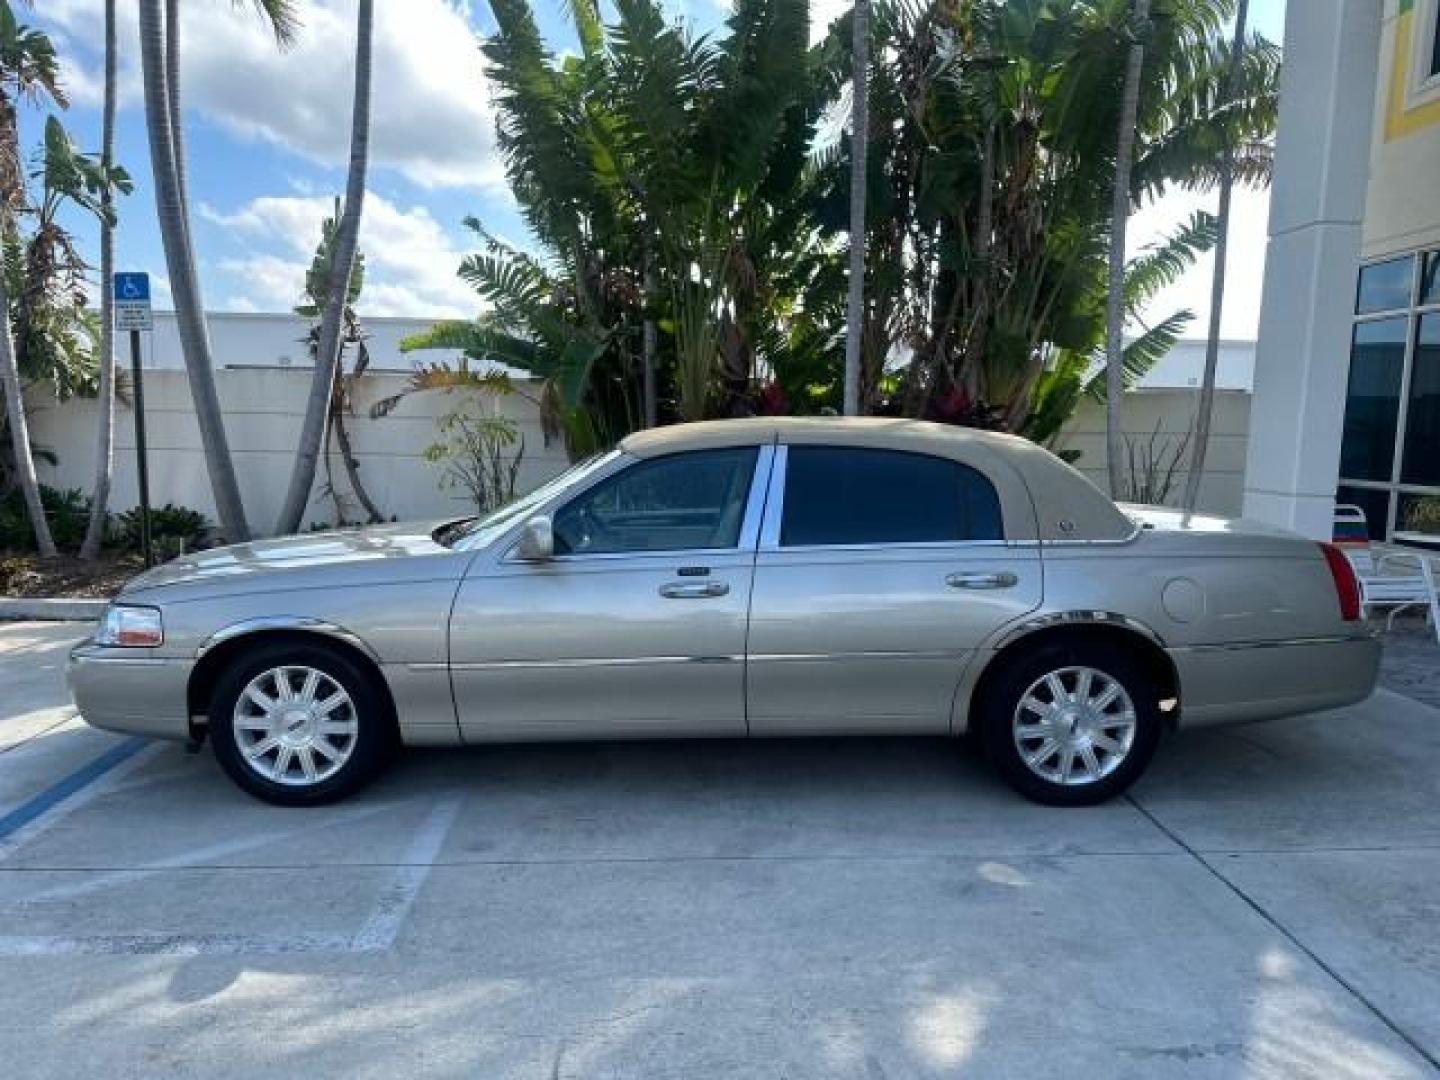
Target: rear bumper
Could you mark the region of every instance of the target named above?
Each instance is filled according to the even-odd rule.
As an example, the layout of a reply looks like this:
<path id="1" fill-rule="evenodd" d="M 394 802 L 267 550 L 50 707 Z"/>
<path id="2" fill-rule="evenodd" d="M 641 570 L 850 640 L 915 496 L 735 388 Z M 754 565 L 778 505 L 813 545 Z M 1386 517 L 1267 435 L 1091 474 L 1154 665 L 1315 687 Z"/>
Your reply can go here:
<path id="1" fill-rule="evenodd" d="M 92 726 L 111 731 L 182 740 L 190 736 L 187 702 L 188 682 L 195 661 L 187 659 L 135 656 L 135 650 L 102 647 L 87 643 L 78 646 L 71 652 L 66 675 L 71 694 L 83 720 Z"/>
<path id="2" fill-rule="evenodd" d="M 1181 728 L 1273 718 L 1345 706 L 1367 698 L 1375 687 L 1381 655 L 1380 640 L 1369 634 L 1361 636 L 1169 649 L 1178 673 L 1181 690 Z"/>

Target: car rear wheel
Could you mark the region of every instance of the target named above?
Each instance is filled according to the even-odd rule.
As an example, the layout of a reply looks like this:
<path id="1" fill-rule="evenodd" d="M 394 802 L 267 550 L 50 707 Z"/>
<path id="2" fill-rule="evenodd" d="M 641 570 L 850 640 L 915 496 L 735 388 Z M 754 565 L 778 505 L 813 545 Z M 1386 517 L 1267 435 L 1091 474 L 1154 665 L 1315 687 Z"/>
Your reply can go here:
<path id="1" fill-rule="evenodd" d="M 280 642 L 258 647 L 241 655 L 218 681 L 209 712 L 209 729 L 219 764 L 242 789 L 266 801 L 287 806 L 317 805 L 341 799 L 374 778 L 392 756 L 394 723 L 387 695 L 377 684 L 378 677 L 342 651 L 319 645 Z"/>
<path id="2" fill-rule="evenodd" d="M 1011 787 L 1036 802 L 1058 806 L 1096 805 L 1124 791 L 1142 774 L 1156 750 L 1161 729 L 1160 692 L 1142 664 L 1122 649 L 1106 645 L 1051 645 L 1007 663 L 988 686 L 980 707 L 979 724 L 985 755 Z"/>

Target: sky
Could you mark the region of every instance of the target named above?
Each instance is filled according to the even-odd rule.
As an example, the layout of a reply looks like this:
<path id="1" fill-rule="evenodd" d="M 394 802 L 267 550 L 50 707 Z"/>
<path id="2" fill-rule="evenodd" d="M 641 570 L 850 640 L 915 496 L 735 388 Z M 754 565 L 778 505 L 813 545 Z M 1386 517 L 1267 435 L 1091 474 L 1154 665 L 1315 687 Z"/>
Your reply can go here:
<path id="1" fill-rule="evenodd" d="M 325 217 L 344 186 L 352 99 L 355 0 L 299 0 L 302 27 L 295 47 L 280 53 L 246 0 L 188 0 L 182 7 L 182 80 L 194 234 L 206 307 L 215 311 L 286 311 L 298 303 L 304 274 Z M 473 213 L 495 234 L 524 245 L 527 231 L 504 184 L 503 166 L 494 148 L 493 114 L 476 39 L 495 27 L 484 0 L 380 0 L 375 6 L 375 66 L 370 181 L 361 233 L 368 271 L 361 316 L 463 317 L 476 313 L 475 296 L 456 277 L 458 262 L 472 246 L 462 220 Z M 119 0 L 121 92 L 116 157 L 133 175 L 136 190 L 120 206 L 116 268 L 150 272 L 159 306 L 169 306 L 168 285 L 155 219 L 139 74 L 135 0 Z M 45 0 L 20 16 L 50 32 L 57 42 L 71 104 L 64 121 L 82 150 L 99 148 L 103 32 L 103 0 Z M 1255 336 L 1269 202 L 1265 193 L 1239 191 L 1235 201 L 1223 334 L 1234 339 Z M 1172 196 L 1139 212 L 1131 227 L 1132 251 L 1153 242 L 1199 207 L 1213 208 L 1213 197 Z M 1206 259 L 1154 303 L 1154 319 L 1184 307 L 1197 313 L 1189 334 L 1202 337 L 1209 306 L 1210 261 Z M 534 0 L 542 32 L 557 51 L 573 45 L 561 0 Z M 1282 38 L 1284 0 L 1252 0 L 1252 25 L 1275 40 Z M 708 28 L 725 18 L 724 0 L 671 0 L 672 9 Z M 840 0 L 812 0 L 812 37 L 848 6 Z M 31 108 L 22 117 L 22 132 L 32 146 L 38 139 L 42 115 Z"/>

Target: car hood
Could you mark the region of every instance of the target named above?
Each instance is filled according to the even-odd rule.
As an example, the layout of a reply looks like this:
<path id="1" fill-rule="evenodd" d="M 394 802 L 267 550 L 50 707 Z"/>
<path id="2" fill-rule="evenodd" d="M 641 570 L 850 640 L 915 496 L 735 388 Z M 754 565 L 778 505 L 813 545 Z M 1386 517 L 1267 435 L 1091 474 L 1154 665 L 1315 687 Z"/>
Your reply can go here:
<path id="1" fill-rule="evenodd" d="M 307 570 L 447 554 L 451 551 L 435 541 L 432 534 L 448 521 L 441 520 L 392 524 L 348 530 L 312 533 L 237 544 L 187 554 L 140 574 L 126 585 L 121 595 L 189 583 L 230 581 L 265 574 Z"/>

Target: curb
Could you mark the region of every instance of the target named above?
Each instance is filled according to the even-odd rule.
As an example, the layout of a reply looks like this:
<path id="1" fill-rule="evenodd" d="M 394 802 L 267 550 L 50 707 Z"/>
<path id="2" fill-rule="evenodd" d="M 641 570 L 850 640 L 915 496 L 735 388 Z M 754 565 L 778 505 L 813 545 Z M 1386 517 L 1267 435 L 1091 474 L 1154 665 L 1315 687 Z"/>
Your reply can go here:
<path id="1" fill-rule="evenodd" d="M 69 621 L 92 621 L 100 618 L 109 602 L 103 599 L 21 598 L 10 598 L 0 597 L 0 620 Z"/>

